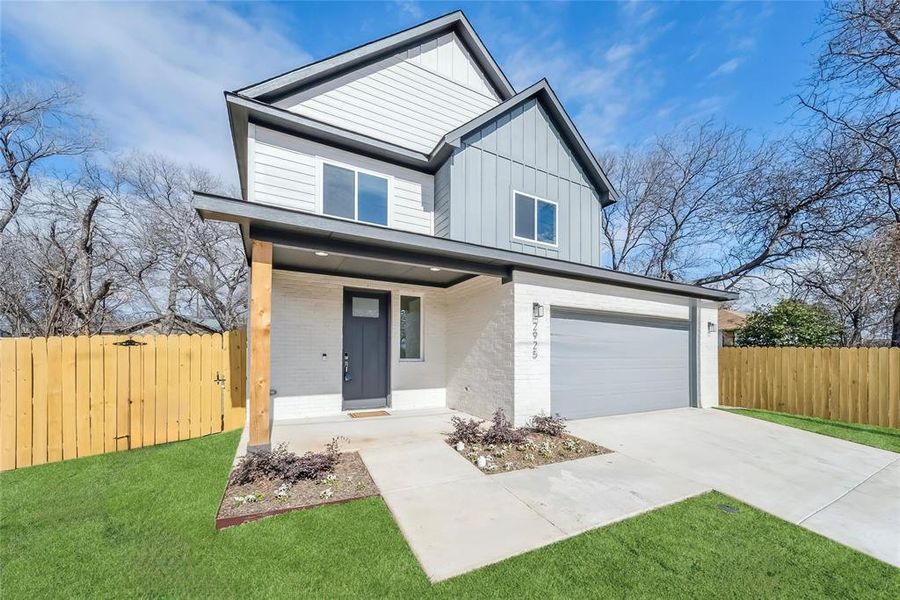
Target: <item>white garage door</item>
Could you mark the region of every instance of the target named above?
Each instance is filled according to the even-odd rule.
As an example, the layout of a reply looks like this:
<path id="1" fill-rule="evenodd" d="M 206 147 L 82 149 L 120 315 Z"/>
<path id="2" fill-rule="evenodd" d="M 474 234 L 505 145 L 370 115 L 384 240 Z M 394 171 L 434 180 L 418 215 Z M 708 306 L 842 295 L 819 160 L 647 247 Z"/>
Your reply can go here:
<path id="1" fill-rule="evenodd" d="M 551 317 L 551 412 L 572 419 L 690 406 L 690 346 L 689 323 L 685 321 L 630 317 L 606 314 L 553 310 Z"/>

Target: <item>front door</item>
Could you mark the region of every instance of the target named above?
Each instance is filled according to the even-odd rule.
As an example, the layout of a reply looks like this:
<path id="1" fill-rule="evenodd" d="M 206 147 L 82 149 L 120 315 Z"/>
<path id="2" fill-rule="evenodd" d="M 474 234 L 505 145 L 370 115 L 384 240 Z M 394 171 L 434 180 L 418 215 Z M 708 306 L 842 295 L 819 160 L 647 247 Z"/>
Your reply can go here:
<path id="1" fill-rule="evenodd" d="M 388 390 L 388 332 L 389 294 L 384 292 L 358 291 L 344 290 L 342 375 L 343 381 L 343 410 L 385 407 Z"/>

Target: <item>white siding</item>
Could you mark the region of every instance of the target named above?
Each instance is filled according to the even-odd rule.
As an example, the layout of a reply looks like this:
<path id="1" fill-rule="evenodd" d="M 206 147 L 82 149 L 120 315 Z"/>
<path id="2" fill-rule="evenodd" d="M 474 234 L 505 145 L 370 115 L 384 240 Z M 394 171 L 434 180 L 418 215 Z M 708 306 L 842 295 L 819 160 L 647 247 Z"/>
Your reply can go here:
<path id="1" fill-rule="evenodd" d="M 479 68 L 454 34 L 446 34 L 428 42 L 281 100 L 275 105 L 305 116 L 426 154 L 433 149 L 444 134 L 467 122 L 498 104 L 499 100 L 484 78 Z"/>
<path id="2" fill-rule="evenodd" d="M 271 387 L 277 391 L 273 401 L 273 418 L 277 420 L 331 415 L 341 413 L 342 395 L 341 361 L 344 287 L 379 289 L 391 292 L 391 408 L 399 409 L 446 407 L 445 343 L 446 321 L 445 290 L 440 289 L 275 270 L 273 274 L 271 356 Z M 421 296 L 423 300 L 423 361 L 399 361 L 399 298 L 400 294 Z"/>
<path id="3" fill-rule="evenodd" d="M 388 227 L 431 235 L 434 209 L 434 185 L 432 176 L 272 130 L 250 125 L 250 201 L 304 211 L 322 213 L 319 183 L 321 160 L 344 164 L 381 174 L 391 178 Z"/>

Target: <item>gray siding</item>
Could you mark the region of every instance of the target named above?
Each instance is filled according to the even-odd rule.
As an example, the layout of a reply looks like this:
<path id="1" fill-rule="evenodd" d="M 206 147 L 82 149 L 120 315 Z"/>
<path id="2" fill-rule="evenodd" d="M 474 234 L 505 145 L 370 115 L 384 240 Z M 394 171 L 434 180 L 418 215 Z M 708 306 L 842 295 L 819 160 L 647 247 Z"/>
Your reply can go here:
<path id="1" fill-rule="evenodd" d="M 434 210 L 434 235 L 440 237 L 449 237 L 450 219 L 450 161 L 448 161 L 435 173 L 434 185 L 435 189 Z"/>
<path id="2" fill-rule="evenodd" d="M 439 171 L 435 181 L 436 235 L 462 241 L 596 266 L 600 264 L 600 226 L 601 212 L 597 194 L 543 109 L 535 99 L 530 101 L 499 117 L 476 133 L 464 139 L 449 161 L 449 177 Z M 513 190 L 558 202 L 558 246 L 554 247 L 515 239 L 513 235 Z M 449 191 L 441 189 L 448 184 Z"/>

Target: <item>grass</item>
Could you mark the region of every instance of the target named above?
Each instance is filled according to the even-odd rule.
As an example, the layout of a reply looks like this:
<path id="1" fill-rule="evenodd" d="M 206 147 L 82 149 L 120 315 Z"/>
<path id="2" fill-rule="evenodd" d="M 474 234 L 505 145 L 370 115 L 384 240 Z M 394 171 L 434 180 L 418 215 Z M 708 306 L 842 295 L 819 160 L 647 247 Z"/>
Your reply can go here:
<path id="1" fill-rule="evenodd" d="M 4 598 L 95 597 L 364 597 L 441 598 L 557 597 L 734 598 L 785 597 L 900 598 L 900 570 L 714 492 L 546 547 L 434 586 L 428 582 L 380 497 L 288 514 L 217 532 L 212 524 L 238 437 L 233 432 L 159 447 L 23 469 L 0 475 L 0 586 Z M 723 502 L 739 508 L 733 515 L 719 509 Z"/>
<path id="2" fill-rule="evenodd" d="M 737 409 L 721 408 L 730 412 L 797 428 L 865 445 L 900 453 L 900 429 L 870 425 L 849 423 L 812 417 L 802 416 L 776 412 L 753 409 Z"/>

